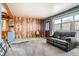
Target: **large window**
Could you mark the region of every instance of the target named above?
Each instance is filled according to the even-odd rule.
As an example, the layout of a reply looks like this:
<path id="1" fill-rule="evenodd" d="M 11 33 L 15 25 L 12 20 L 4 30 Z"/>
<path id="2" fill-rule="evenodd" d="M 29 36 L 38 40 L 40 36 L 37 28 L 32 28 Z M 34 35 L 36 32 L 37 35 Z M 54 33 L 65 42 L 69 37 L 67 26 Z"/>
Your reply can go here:
<path id="1" fill-rule="evenodd" d="M 54 27 L 54 31 L 58 31 L 62 28 L 59 27 L 62 25 L 58 24 L 55 24 Z"/>
<path id="2" fill-rule="evenodd" d="M 79 31 L 76 31 L 76 37 L 79 38 Z"/>
<path id="3" fill-rule="evenodd" d="M 58 19 L 54 20 L 54 31 L 58 31 L 61 30 L 61 19 Z"/>
<path id="4" fill-rule="evenodd" d="M 73 16 L 69 16 L 69 17 L 62 18 L 62 30 L 65 31 L 71 31 L 71 30 L 70 27 L 71 29 L 71 24 L 73 20 Z"/>
<path id="5" fill-rule="evenodd" d="M 62 19 L 62 23 L 67 22 L 72 22 L 73 20 L 73 16 L 68 16 L 70 17 L 66 17 Z"/>
<path id="6" fill-rule="evenodd" d="M 79 22 L 75 22 L 75 30 L 79 31 Z"/>
<path id="7" fill-rule="evenodd" d="M 79 14 L 78 14 L 76 15 L 75 16 L 75 21 L 79 21 Z"/>
<path id="8" fill-rule="evenodd" d="M 66 23 L 62 24 L 62 30 L 65 31 L 70 31 L 70 23 Z"/>
<path id="9" fill-rule="evenodd" d="M 61 19 L 56 19 L 58 20 L 54 20 L 54 24 L 60 24 L 61 23 Z"/>
<path id="10" fill-rule="evenodd" d="M 79 37 L 79 14 L 78 14 L 74 16 L 75 20 L 75 25 L 76 37 Z"/>
<path id="11" fill-rule="evenodd" d="M 75 31 L 76 33 L 76 37 L 78 37 L 79 39 L 79 14 L 75 14 L 77 15 L 74 15 L 62 18 L 62 17 L 58 19 L 54 19 L 54 31 L 61 31 L 59 30 L 65 31 Z M 74 29 L 75 29 L 76 30 L 74 30 Z"/>

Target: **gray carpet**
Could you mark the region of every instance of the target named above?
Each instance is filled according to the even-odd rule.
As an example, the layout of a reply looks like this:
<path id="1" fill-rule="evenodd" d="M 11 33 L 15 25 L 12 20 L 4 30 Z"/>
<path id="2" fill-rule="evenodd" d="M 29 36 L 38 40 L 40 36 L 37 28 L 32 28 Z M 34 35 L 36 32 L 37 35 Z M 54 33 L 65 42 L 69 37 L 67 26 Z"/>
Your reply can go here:
<path id="1" fill-rule="evenodd" d="M 46 43 L 46 40 L 42 38 L 43 39 L 34 40 L 28 41 L 17 43 L 12 44 L 10 49 L 9 47 L 8 50 L 6 54 L 6 56 L 79 56 L 79 47 L 78 47 L 74 49 L 69 52 L 66 52 L 58 48 Z"/>

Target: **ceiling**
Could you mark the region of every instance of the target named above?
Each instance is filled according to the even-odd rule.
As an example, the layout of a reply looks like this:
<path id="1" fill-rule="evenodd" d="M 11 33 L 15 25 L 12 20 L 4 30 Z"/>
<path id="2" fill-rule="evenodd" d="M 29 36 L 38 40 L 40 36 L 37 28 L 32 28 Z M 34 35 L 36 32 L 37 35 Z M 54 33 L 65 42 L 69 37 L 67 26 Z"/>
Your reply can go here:
<path id="1" fill-rule="evenodd" d="M 79 4 L 75 3 L 77 4 L 73 3 L 9 3 L 7 4 L 10 10 L 13 15 L 27 17 L 25 16 L 37 17 L 42 18 L 46 18 L 50 16 L 52 16 L 56 14 L 69 9 L 77 5 L 79 5 Z"/>

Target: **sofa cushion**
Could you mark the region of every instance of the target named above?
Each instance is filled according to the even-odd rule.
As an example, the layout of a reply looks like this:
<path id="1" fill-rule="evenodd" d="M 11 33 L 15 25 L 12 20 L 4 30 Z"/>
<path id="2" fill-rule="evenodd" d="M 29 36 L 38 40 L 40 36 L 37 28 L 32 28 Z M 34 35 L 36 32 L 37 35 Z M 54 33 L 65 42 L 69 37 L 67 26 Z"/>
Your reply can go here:
<path id="1" fill-rule="evenodd" d="M 53 39 L 54 41 L 54 43 L 59 43 L 57 44 L 66 45 L 70 43 L 64 40 L 57 39 Z"/>
<path id="2" fill-rule="evenodd" d="M 60 35 L 61 37 L 65 36 L 66 37 L 75 37 L 75 32 L 61 32 Z"/>

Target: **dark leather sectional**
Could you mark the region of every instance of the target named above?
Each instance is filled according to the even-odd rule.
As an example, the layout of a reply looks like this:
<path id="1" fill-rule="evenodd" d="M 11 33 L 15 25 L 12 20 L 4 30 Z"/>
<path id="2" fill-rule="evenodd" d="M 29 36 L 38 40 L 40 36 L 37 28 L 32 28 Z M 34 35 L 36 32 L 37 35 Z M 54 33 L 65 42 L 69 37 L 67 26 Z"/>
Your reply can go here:
<path id="1" fill-rule="evenodd" d="M 76 32 L 60 32 L 56 31 L 56 33 L 55 31 L 53 36 L 49 36 L 47 39 L 47 43 L 51 43 L 53 45 L 63 49 L 63 50 L 68 51 L 72 50 L 72 49 L 76 48 L 77 44 L 75 37 Z"/>

